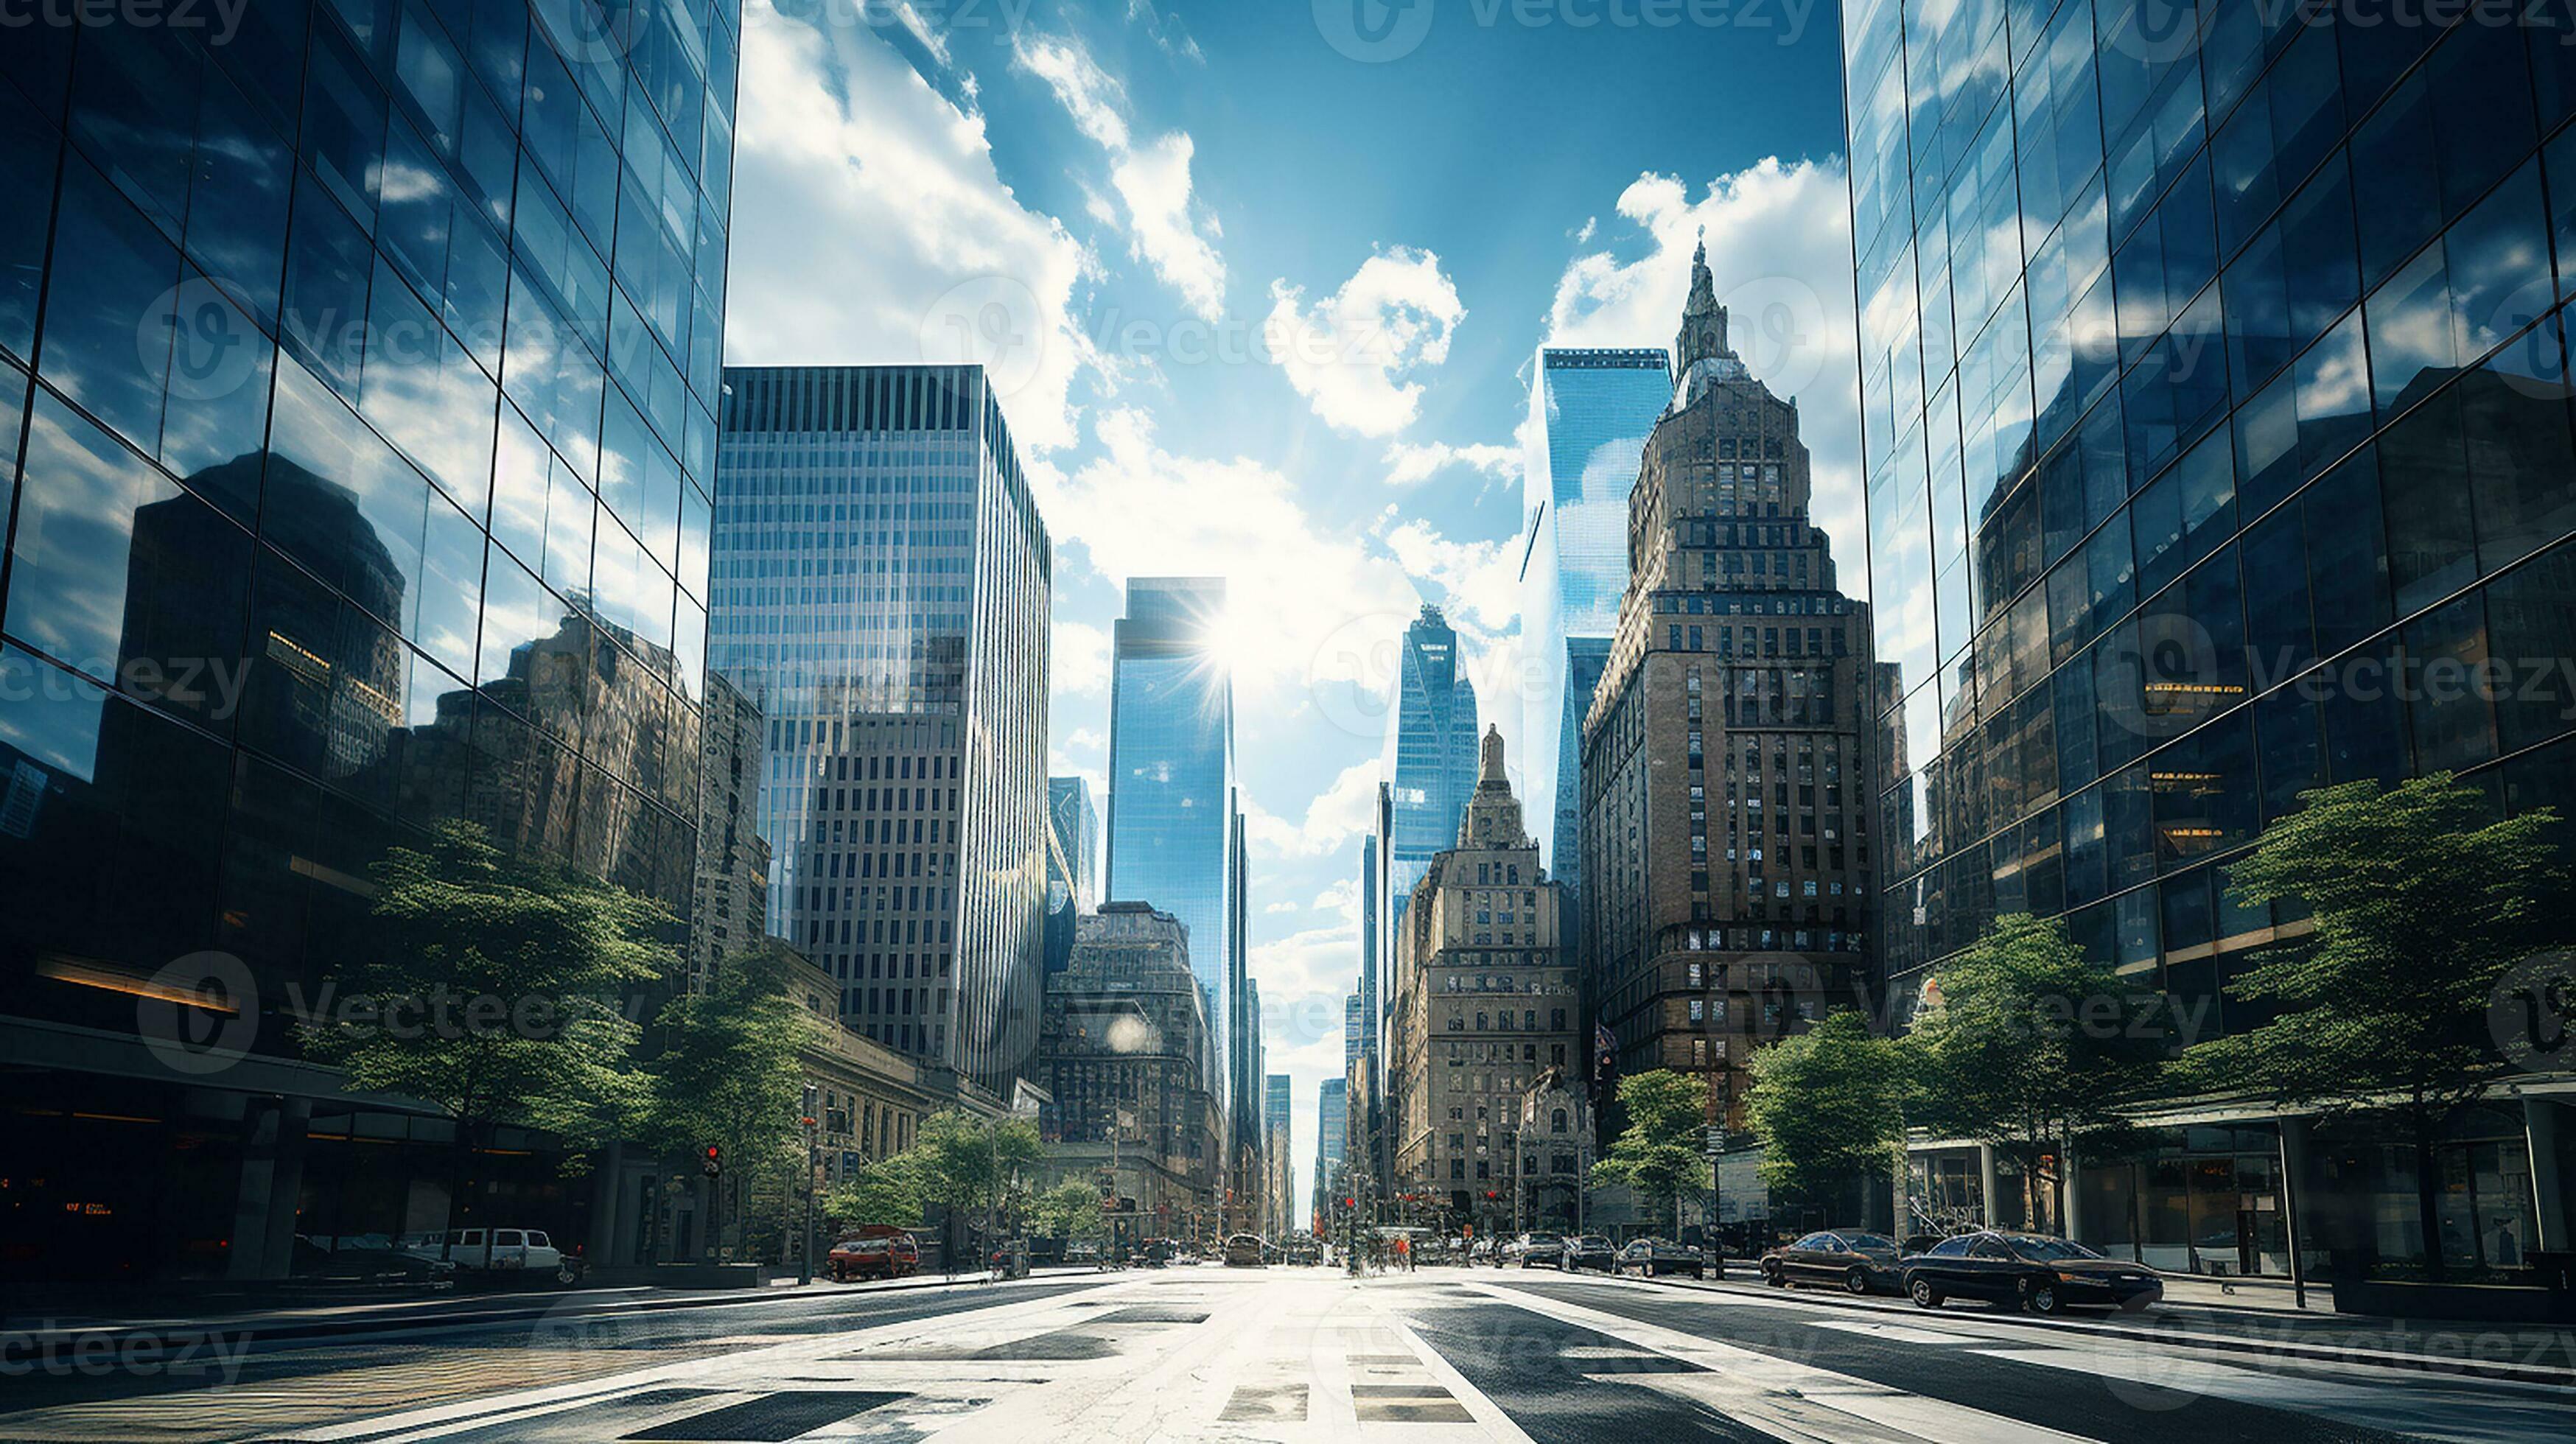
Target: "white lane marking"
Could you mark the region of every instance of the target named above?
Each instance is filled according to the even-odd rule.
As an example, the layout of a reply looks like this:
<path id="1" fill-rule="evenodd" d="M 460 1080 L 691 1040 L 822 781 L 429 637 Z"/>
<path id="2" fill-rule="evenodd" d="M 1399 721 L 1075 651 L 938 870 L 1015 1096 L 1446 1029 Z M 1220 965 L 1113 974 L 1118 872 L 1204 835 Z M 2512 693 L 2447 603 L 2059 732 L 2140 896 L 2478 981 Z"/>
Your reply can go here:
<path id="1" fill-rule="evenodd" d="M 1004 1328 L 1056 1313 L 1068 1324 L 1081 1319 L 1066 1297 L 1060 1296 L 1006 1303 L 892 1323 L 790 1338 L 769 1347 L 716 1355 L 565 1384 L 518 1391 L 389 1414 L 379 1414 L 344 1423 L 288 1431 L 278 1437 L 318 1443 L 383 1434 L 387 1444 L 505 1420 L 516 1415 L 546 1413 L 656 1385 L 690 1384 L 705 1387 L 729 1387 L 711 1382 L 720 1378 L 767 1378 L 788 1370 L 809 1367 L 868 1344 L 941 1340 L 958 1335 L 960 1319 L 989 1328 Z M 1142 1284 L 1115 1284 L 1084 1294 L 1091 1299 L 1146 1287 Z M 328 1375 L 312 1381 L 327 1389 Z"/>
<path id="2" fill-rule="evenodd" d="M 1435 1380 L 1442 1384 L 1476 1421 L 1484 1437 L 1510 1444 L 1535 1444 L 1524 1431 L 1407 1324 L 1397 1312 L 1401 1305 L 1390 1306 L 1391 1301 L 1370 1297 L 1368 1306 L 1385 1317 L 1388 1325 L 1419 1358 Z M 1440 1437 L 1426 1432 L 1444 1426 L 1409 1424 L 1380 1426 L 1403 1429 L 1407 1439 Z"/>
<path id="3" fill-rule="evenodd" d="M 1984 1356 L 2038 1365 L 2097 1377 L 2118 1397 L 2140 1409 L 2179 1408 L 2173 1396 L 2204 1396 L 2316 1415 L 2411 1436 L 2492 1444 L 2501 1441 L 2562 1444 L 2576 1432 L 2576 1389 L 2513 1390 L 2482 1381 L 2459 1380 L 2422 1372 L 2391 1378 L 2381 1369 L 2375 1378 L 2349 1381 L 2268 1367 L 2257 1361 L 2221 1362 L 2204 1354 L 2113 1343 L 2090 1343 L 2068 1348 L 1983 1351 Z"/>
<path id="4" fill-rule="evenodd" d="M 1981 1344 L 1995 1341 L 1989 1336 L 1948 1333 L 1902 1325 L 1860 1320 L 1819 1320 L 1809 1321 L 1816 1327 L 1904 1343 L 1943 1345 Z"/>
<path id="5" fill-rule="evenodd" d="M 2057 1444 L 2085 1438 L 1975 1408 L 1915 1394 L 1843 1374 L 1505 1286 L 1479 1282 L 1467 1286 L 1555 1319 L 1703 1366 L 1709 1373 L 1653 1377 L 1654 1386 L 1692 1394 L 1728 1416 L 1785 1440 L 1851 1440 L 1895 1435 L 1962 1444 Z"/>

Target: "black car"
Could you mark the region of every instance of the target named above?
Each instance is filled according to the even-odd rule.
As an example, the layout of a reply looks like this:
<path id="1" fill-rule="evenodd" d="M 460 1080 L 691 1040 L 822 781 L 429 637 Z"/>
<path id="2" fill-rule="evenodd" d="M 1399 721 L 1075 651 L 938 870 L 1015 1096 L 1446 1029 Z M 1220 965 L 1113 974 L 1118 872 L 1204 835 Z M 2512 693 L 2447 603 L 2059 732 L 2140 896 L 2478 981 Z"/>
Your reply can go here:
<path id="1" fill-rule="evenodd" d="M 1765 1281 L 1775 1287 L 1803 1282 L 1831 1284 L 1857 1296 L 1877 1291 L 1900 1292 L 1904 1289 L 1899 1245 L 1883 1235 L 1856 1229 L 1835 1229 L 1810 1234 L 1765 1253 L 1760 1265 Z"/>
<path id="2" fill-rule="evenodd" d="M 1669 1273 L 1685 1273 L 1696 1279 L 1705 1279 L 1710 1265 L 1700 1249 L 1661 1238 L 1643 1237 L 1631 1241 L 1620 1249 L 1613 1265 L 1613 1274 L 1623 1275 L 1632 1273 L 1649 1278 Z M 1718 1270 L 1723 1277 L 1722 1262 Z"/>
<path id="3" fill-rule="evenodd" d="M 1950 1297 L 1979 1299 L 2044 1315 L 2057 1315 L 2070 1308 L 2088 1307 L 2136 1310 L 2162 1299 L 2161 1277 L 2139 1264 L 2116 1262 L 2072 1241 L 2034 1235 L 1985 1231 L 1945 1239 L 1927 1252 L 1902 1262 L 1906 1293 L 1918 1307 L 1937 1308 Z"/>

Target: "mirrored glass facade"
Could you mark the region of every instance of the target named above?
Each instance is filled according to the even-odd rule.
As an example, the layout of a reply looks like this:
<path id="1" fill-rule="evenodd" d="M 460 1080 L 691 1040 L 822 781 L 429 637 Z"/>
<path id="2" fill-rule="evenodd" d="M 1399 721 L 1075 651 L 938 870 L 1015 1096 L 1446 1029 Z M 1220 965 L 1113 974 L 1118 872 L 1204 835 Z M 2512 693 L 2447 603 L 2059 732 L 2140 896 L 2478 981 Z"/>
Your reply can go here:
<path id="1" fill-rule="evenodd" d="M 1581 724 L 1605 665 L 1627 579 L 1627 506 L 1645 444 L 1673 391 L 1668 353 L 1661 348 L 1540 349 L 1531 396 L 1532 450 L 1526 465 L 1524 506 L 1532 531 L 1522 563 L 1522 623 L 1527 662 L 1520 755 L 1531 830 L 1569 911 L 1579 907 Z M 1579 918 L 1568 916 L 1567 936 L 1581 937 Z"/>
<path id="2" fill-rule="evenodd" d="M 446 818 L 479 820 L 507 847 L 545 854 L 688 911 L 738 17 L 733 0 L 659 0 L 608 16 L 581 0 L 250 0 L 218 22 L 13 24 L 0 44 L 0 487 L 9 523 L 0 630 L 0 1054 L 35 1064 L 13 1095 L 35 1132 L 2 1134 L 19 1172 L 84 1203 L 63 1238 L 27 1238 L 12 1259 L 128 1272 L 284 1272 L 286 1235 L 400 1231 L 407 1188 L 445 1172 L 402 1149 L 263 1154 L 271 1225 L 236 1227 L 250 1138 L 288 1136 L 426 1140 L 423 1123 L 358 1112 L 298 1056 L 288 1007 L 368 945 L 372 863 Z M 156 976 L 190 990 L 220 972 L 224 1040 L 251 1056 L 190 1086 L 135 1038 Z M 71 1097 L 114 1128 L 44 1112 Z"/>
<path id="3" fill-rule="evenodd" d="M 762 708 L 770 733 L 759 825 L 772 850 L 769 926 L 841 982 L 842 1019 L 875 1040 L 1003 1088 L 1028 1068 L 1038 1019 L 1048 825 L 1045 757 L 1052 548 L 998 407 L 977 367 L 727 367 L 712 581 L 711 665 Z"/>
<path id="4" fill-rule="evenodd" d="M 2561 6 L 2348 16 L 2344 7 L 2100 0 L 1855 4 L 1845 36 L 1872 584 L 1878 607 L 1886 967 L 1903 992 L 2007 910 L 2061 916 L 2093 954 L 2238 1027 L 2225 985 L 2286 919 L 2228 901 L 2227 864 L 2313 785 L 2449 769 L 2481 781 L 2501 813 L 2569 800 L 2575 714 L 2562 667 L 2576 647 L 2576 480 L 2560 300 L 2576 289 L 2576 37 Z"/>
<path id="5" fill-rule="evenodd" d="M 1103 901 L 1144 902 L 1179 919 L 1187 930 L 1190 967 L 1202 987 L 1214 1050 L 1209 1070 L 1224 1102 L 1241 1070 L 1230 1043 L 1240 1021 L 1235 976 L 1237 910 L 1234 721 L 1230 669 L 1212 641 L 1226 607 L 1225 582 L 1218 578 L 1133 578 L 1128 581 L 1125 615 L 1114 623 L 1107 875 Z"/>
<path id="6" fill-rule="evenodd" d="M 1390 925 L 1400 925 L 1414 883 L 1425 874 L 1434 855 L 1456 845 L 1460 820 L 1477 784 L 1479 712 L 1474 687 L 1463 667 L 1457 635 L 1438 608 L 1426 605 L 1404 634 L 1399 655 L 1398 695 L 1389 738 L 1391 815 L 1388 848 Z"/>

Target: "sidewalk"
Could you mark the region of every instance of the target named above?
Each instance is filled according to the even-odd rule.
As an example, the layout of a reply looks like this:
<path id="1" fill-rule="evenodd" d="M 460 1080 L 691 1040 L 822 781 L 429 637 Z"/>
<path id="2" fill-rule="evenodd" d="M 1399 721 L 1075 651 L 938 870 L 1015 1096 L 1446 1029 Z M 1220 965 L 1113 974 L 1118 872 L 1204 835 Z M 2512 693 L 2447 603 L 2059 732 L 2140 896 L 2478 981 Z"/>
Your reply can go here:
<path id="1" fill-rule="evenodd" d="M 2309 1310 L 2297 1310 L 2287 1282 L 2233 1279 L 2234 1292 L 2222 1292 L 2216 1279 L 2168 1279 L 2166 1302 L 2139 1313 L 2044 1319 L 2001 1308 L 1957 1304 L 1929 1313 L 1900 1298 L 1860 1297 L 1819 1287 L 1775 1288 L 1731 1269 L 1727 1280 L 1703 1282 L 1668 1278 L 1654 1280 L 1658 1285 L 1723 1294 L 1743 1294 L 1920 1319 L 1953 1318 L 2044 1330 L 2071 1330 L 2103 1338 L 2263 1355 L 2284 1359 L 2405 1368 L 2576 1388 L 2576 1330 L 2473 1320 L 2448 1321 L 2386 1318 L 2335 1313 L 2323 1307 L 2325 1291 L 2312 1285 Z"/>
<path id="2" fill-rule="evenodd" d="M 734 1306 L 953 1287 L 982 1288 L 1011 1283 L 974 1271 L 953 1276 L 934 1274 L 858 1283 L 836 1283 L 820 1278 L 802 1286 L 788 1280 L 730 1289 L 677 1289 L 640 1285 L 538 1289 L 193 1313 L 94 1315 L 17 1313 L 0 1320 L 0 1361 L 70 1351 L 159 1351 L 221 1338 L 234 1347 L 256 1341 L 315 1340 L 425 1328 L 479 1326 L 588 1315 Z M 1032 1269 L 1030 1280 L 1108 1276 L 1088 1267 Z"/>

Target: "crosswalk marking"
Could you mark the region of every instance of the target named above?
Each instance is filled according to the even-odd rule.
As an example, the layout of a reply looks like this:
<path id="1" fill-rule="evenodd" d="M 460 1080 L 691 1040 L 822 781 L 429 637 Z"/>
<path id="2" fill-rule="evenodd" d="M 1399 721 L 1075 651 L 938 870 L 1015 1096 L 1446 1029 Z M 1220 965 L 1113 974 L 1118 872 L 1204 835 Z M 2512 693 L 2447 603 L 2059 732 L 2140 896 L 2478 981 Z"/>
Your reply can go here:
<path id="1" fill-rule="evenodd" d="M 1861 1320 L 1837 1319 L 1819 1319 L 1812 1321 L 1814 1326 L 1897 1342 L 1938 1345 L 1959 1345 L 1997 1342 L 1990 1337 L 1943 1332 L 1904 1325 Z"/>

